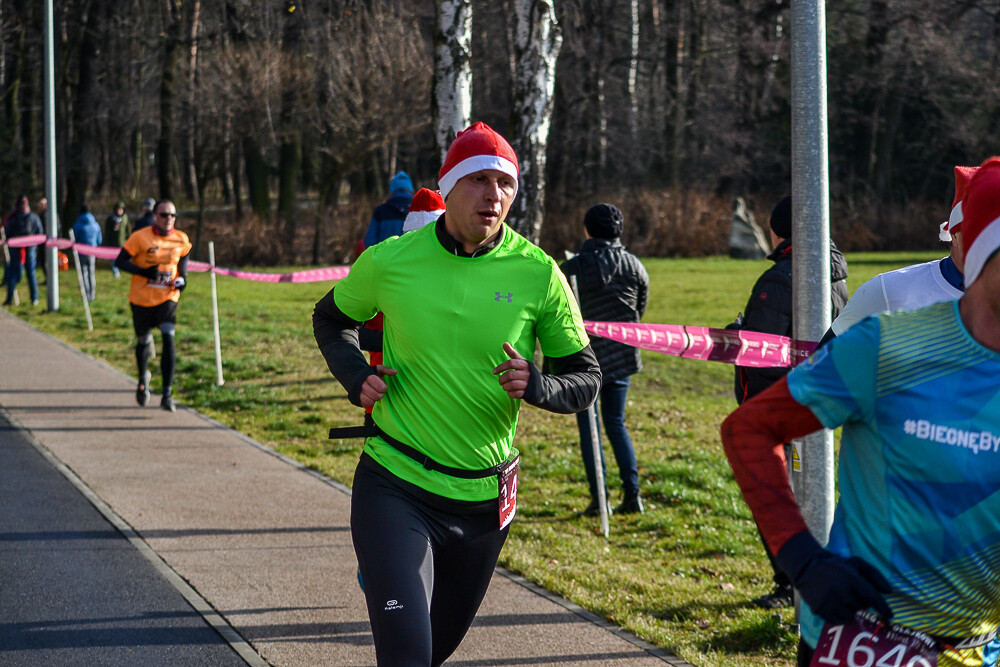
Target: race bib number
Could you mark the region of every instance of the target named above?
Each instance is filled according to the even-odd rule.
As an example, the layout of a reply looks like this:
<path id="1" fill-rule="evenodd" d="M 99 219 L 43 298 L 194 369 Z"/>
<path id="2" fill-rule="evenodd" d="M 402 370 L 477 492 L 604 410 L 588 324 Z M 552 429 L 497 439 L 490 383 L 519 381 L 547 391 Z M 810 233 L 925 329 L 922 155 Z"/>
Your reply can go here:
<path id="1" fill-rule="evenodd" d="M 824 625 L 809 667 L 936 667 L 938 663 L 938 651 L 935 641 L 926 634 L 899 626 L 886 625 L 876 617 L 866 612 L 859 612 L 852 623 L 845 625 Z"/>
<path id="2" fill-rule="evenodd" d="M 516 512 L 517 492 L 517 479 L 519 464 L 519 454 L 498 473 L 498 498 L 499 526 L 501 530 L 512 521 Z"/>
<path id="3" fill-rule="evenodd" d="M 156 279 L 147 279 L 147 286 L 152 288 L 161 289 L 169 289 L 172 287 L 173 273 L 172 271 L 164 271 L 160 270 Z"/>

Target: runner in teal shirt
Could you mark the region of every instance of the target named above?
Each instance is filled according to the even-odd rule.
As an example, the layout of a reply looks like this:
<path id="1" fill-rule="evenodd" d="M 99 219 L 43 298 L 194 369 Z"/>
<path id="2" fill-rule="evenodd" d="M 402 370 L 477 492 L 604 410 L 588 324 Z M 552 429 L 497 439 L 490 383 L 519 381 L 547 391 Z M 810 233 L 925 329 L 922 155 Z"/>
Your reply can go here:
<path id="1" fill-rule="evenodd" d="M 723 444 L 737 480 L 766 540 L 803 600 L 799 666 L 861 664 L 954 667 L 992 667 L 997 661 L 995 636 L 1000 619 L 1000 261 L 1000 157 L 984 162 L 970 182 L 963 202 L 966 292 L 960 300 L 867 318 L 824 347 L 771 388 L 739 407 L 722 425 Z M 782 443 L 824 427 L 843 426 L 839 460 L 840 497 L 826 548 L 822 547 L 806 526 L 788 484 Z"/>

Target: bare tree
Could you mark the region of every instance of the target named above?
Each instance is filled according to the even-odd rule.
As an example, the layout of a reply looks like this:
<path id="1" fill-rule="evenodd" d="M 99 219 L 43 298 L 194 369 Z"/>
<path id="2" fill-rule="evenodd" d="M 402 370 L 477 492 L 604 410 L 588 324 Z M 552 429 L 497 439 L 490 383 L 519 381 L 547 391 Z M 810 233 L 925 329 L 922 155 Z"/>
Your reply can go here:
<path id="1" fill-rule="evenodd" d="M 304 46 L 304 30 L 307 14 L 306 6 L 300 7 L 293 3 L 285 13 L 281 49 L 283 60 L 281 102 L 281 140 L 278 171 L 279 176 L 278 216 L 282 224 L 282 239 L 284 243 L 286 256 L 294 259 L 294 251 L 298 217 L 295 209 L 302 159 L 302 137 L 299 120 L 296 110 L 305 101 L 299 93 L 308 85 L 308 77 L 304 71 L 302 54 Z"/>
<path id="2" fill-rule="evenodd" d="M 202 0 L 189 0 L 186 6 L 186 22 L 185 34 L 187 50 L 187 65 L 186 87 L 184 94 L 184 126 L 183 182 L 186 196 L 190 199 L 195 199 L 199 191 L 204 192 L 197 182 L 198 175 L 195 163 L 195 136 L 198 126 L 198 108 L 193 94 L 198 73 L 198 36 Z"/>
<path id="3" fill-rule="evenodd" d="M 341 181 L 347 174 L 373 159 L 382 148 L 431 126 L 431 117 L 415 110 L 430 109 L 431 58 L 427 47 L 412 30 L 412 16 L 378 7 L 347 12 L 328 27 L 329 33 L 317 46 L 314 88 L 318 97 L 312 130 L 318 135 L 325 164 L 320 183 L 320 205 L 314 230 L 313 256 L 318 257 L 327 207 L 334 203 Z M 404 60 L 398 57 L 400 52 L 408 54 Z"/>

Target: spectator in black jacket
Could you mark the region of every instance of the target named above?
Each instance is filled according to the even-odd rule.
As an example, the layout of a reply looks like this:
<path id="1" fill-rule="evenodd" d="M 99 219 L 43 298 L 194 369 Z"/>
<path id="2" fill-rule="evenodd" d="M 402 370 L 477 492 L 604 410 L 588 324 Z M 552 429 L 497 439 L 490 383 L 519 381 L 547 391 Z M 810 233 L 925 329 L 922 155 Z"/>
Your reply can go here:
<path id="1" fill-rule="evenodd" d="M 587 211 L 584 218 L 587 239 L 576 256 L 563 263 L 561 267 L 566 276 L 576 276 L 581 311 L 584 319 L 594 321 L 639 322 L 647 306 L 649 280 L 648 275 L 640 260 L 627 251 L 620 241 L 623 225 L 623 214 L 612 204 L 597 204 Z M 592 346 L 601 367 L 603 381 L 598 400 L 599 407 L 598 430 L 602 419 L 618 465 L 624 493 L 623 502 L 614 510 L 620 513 L 641 513 L 643 509 L 639 488 L 638 469 L 632 441 L 625 423 L 625 409 L 631 376 L 639 371 L 641 365 L 640 349 L 595 336 Z M 586 412 L 577 414 L 581 445 L 592 501 L 583 513 L 589 517 L 599 514 L 597 481 L 594 477 L 593 445 L 589 420 Z M 604 485 L 605 468 L 602 451 L 601 481 Z"/>
<path id="2" fill-rule="evenodd" d="M 155 218 L 153 211 L 156 203 L 156 199 L 148 198 L 141 205 L 142 214 L 136 222 L 132 231 L 134 232 L 147 227 L 154 226 Z"/>
<path id="3" fill-rule="evenodd" d="M 774 250 L 767 258 L 775 263 L 757 279 L 742 317 L 727 327 L 791 337 L 793 332 L 792 241 L 792 219 L 791 196 L 786 196 L 774 207 L 770 218 L 771 240 Z M 756 368 L 735 366 L 735 399 L 740 404 L 759 393 L 784 376 L 790 369 L 786 367 Z M 846 259 L 830 239 L 831 293 L 831 316 L 835 319 L 848 300 L 846 280 L 848 269 Z M 765 548 L 774 573 L 775 588 L 772 593 L 753 600 L 756 605 L 765 608 L 787 607 L 794 603 L 791 581 L 776 564 L 765 542 Z"/>

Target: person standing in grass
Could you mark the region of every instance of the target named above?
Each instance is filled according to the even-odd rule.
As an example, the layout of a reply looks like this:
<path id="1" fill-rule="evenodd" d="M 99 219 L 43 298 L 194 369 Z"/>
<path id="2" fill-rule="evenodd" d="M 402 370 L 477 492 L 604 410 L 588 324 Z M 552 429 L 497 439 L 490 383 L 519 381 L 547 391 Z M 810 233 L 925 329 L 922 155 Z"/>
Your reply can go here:
<path id="1" fill-rule="evenodd" d="M 404 171 L 400 171 L 391 178 L 389 185 L 390 194 L 389 198 L 374 209 L 369 225 L 363 238 L 359 244 L 358 253 L 392 236 L 398 236 L 402 234 L 404 222 L 413 198 L 414 186 L 408 174 Z"/>
<path id="2" fill-rule="evenodd" d="M 455 651 L 471 624 L 489 585 L 516 506 L 518 452 L 513 442 L 521 401 L 555 412 L 574 414 L 592 403 L 600 387 L 600 370 L 566 279 L 551 258 L 504 223 L 518 188 L 517 158 L 506 140 L 484 123 L 476 123 L 455 138 L 438 176 L 446 211 L 435 223 L 365 249 L 347 276 L 316 304 L 313 319 L 315 338 L 328 365 L 354 405 L 373 408 L 373 422 L 353 482 L 351 524 L 379 665 L 439 665 Z M 358 328 L 380 311 L 384 314 L 383 365 L 370 367 L 358 345 Z M 538 339 L 554 373 L 543 376 L 531 362 Z"/>
<path id="3" fill-rule="evenodd" d="M 104 225 L 103 243 L 107 246 L 121 248 L 124 244 L 131 234 L 131 222 L 128 215 L 125 211 L 125 204 L 122 200 L 115 203 L 113 211 L 106 217 Z M 116 265 L 112 264 L 112 272 L 116 279 L 120 277 L 120 271 Z"/>
<path id="4" fill-rule="evenodd" d="M 23 272 L 27 278 L 32 306 L 38 304 L 38 289 L 36 271 L 37 245 L 18 249 L 12 249 L 10 263 L 7 269 L 6 277 L 7 281 L 7 295 L 3 305 L 12 305 L 15 290 Z M 15 211 L 6 224 L 5 231 L 8 239 L 45 233 L 40 218 L 35 213 L 31 211 L 29 198 L 23 194 L 17 197 Z"/>
<path id="5" fill-rule="evenodd" d="M 620 241 L 624 219 L 620 210 L 615 205 L 603 203 L 591 207 L 584 216 L 586 239 L 577 255 L 562 264 L 561 269 L 568 276 L 576 276 L 581 312 L 586 321 L 639 322 L 646 309 L 649 286 L 648 274 L 639 259 L 626 250 Z M 640 495 L 638 467 L 632 441 L 625 423 L 625 410 L 631 376 L 643 368 L 639 348 L 597 337 L 592 344 L 602 370 L 602 385 L 599 398 L 600 414 L 597 424 L 602 420 L 618 466 L 624 495 L 622 503 L 615 508 L 616 513 L 642 513 L 644 509 Z M 593 439 L 588 412 L 577 413 L 581 450 L 590 489 L 591 503 L 583 512 L 586 517 L 600 514 L 593 448 Z M 605 484 L 605 467 L 602 448 L 600 467 L 600 483 Z"/>
<path id="6" fill-rule="evenodd" d="M 738 484 L 780 568 L 788 575 L 801 597 L 799 664 L 936 665 L 940 667 L 993 666 L 997 660 L 995 637 L 1000 621 L 1000 256 L 1000 158 L 990 158 L 972 176 L 962 202 L 965 292 L 960 300 L 942 301 L 920 309 L 870 316 L 826 344 L 777 383 L 741 406 L 722 423 L 721 438 Z M 839 499 L 825 549 L 807 528 L 787 480 L 783 443 L 822 428 L 843 427 L 839 456 Z"/>
<path id="7" fill-rule="evenodd" d="M 139 380 L 136 391 L 136 400 L 141 407 L 149 403 L 151 374 L 147 368 L 153 343 L 152 329 L 158 326 L 162 335 L 162 351 L 160 358 L 162 377 L 161 409 L 172 412 L 176 410 L 172 389 L 176 359 L 175 342 L 176 315 L 180 294 L 186 287 L 188 256 L 193 246 L 184 232 L 175 228 L 176 210 L 174 203 L 166 199 L 154 204 L 152 211 L 154 218 L 153 225 L 134 232 L 125 243 L 115 262 L 119 269 L 132 274 L 129 296 L 137 342 L 136 353 Z"/>
<path id="8" fill-rule="evenodd" d="M 79 215 L 72 227 L 73 237 L 76 243 L 94 247 L 99 246 L 103 239 L 100 225 L 90 211 L 89 206 L 85 204 L 81 208 Z M 96 257 L 92 255 L 86 255 L 78 254 L 80 265 L 79 267 L 81 274 L 87 300 L 93 302 L 96 297 Z"/>
<path id="9" fill-rule="evenodd" d="M 773 209 L 770 218 L 770 230 L 773 253 L 767 257 L 774 264 L 757 279 L 741 319 L 726 327 L 791 337 L 793 332 L 792 257 L 792 213 L 791 196 L 785 196 Z M 735 397 L 739 404 L 758 394 L 788 373 L 788 367 L 760 368 L 735 366 Z M 836 318 L 848 300 L 846 280 L 848 269 L 846 260 L 831 239 L 830 244 L 831 291 L 831 317 Z M 771 565 L 775 587 L 772 592 L 753 600 L 754 605 L 764 608 L 792 607 L 793 597 L 791 583 L 783 571 L 778 567 L 765 541 L 764 548 Z"/>
<path id="10" fill-rule="evenodd" d="M 153 211 L 156 204 L 156 199 L 148 198 L 142 202 L 141 209 L 141 215 L 137 220 L 132 231 L 134 232 L 153 225 L 155 221 L 155 215 Z"/>

